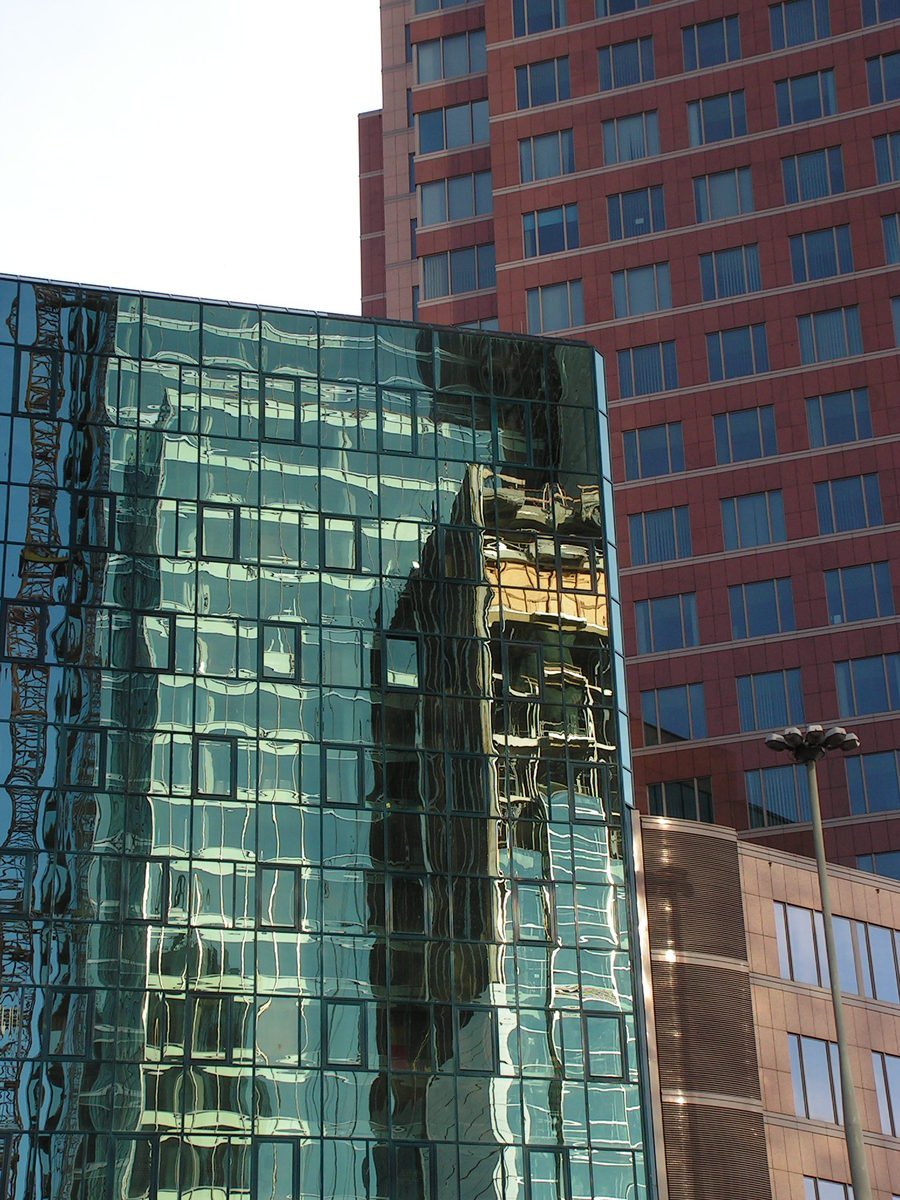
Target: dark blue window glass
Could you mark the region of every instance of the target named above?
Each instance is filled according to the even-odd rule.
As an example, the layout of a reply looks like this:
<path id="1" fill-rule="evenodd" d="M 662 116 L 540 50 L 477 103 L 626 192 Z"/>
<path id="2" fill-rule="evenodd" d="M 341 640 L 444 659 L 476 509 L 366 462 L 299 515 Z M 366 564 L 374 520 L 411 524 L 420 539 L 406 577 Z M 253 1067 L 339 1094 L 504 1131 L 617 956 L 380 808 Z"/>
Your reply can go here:
<path id="1" fill-rule="evenodd" d="M 825 481 L 815 485 L 819 527 L 822 534 L 836 533 L 881 525 L 883 521 L 878 475 L 872 473 L 863 475 Z"/>
<path id="2" fill-rule="evenodd" d="M 844 191 L 844 176 L 841 146 L 834 146 L 829 148 L 788 157 L 782 160 L 783 178 L 786 202 L 790 204 L 818 199 Z"/>
<path id="3" fill-rule="evenodd" d="M 885 811 L 900 808 L 900 775 L 897 750 L 848 756 L 845 760 L 851 811 L 856 814 Z"/>
<path id="4" fill-rule="evenodd" d="M 776 50 L 805 43 L 830 36 L 830 22 L 828 6 L 828 0 L 784 0 L 786 2 L 769 6 L 772 48 Z"/>
<path id="5" fill-rule="evenodd" d="M 877 177 L 879 183 L 888 183 L 900 179 L 900 132 L 880 136 L 875 138 L 873 143 L 875 156 Z"/>
<path id="6" fill-rule="evenodd" d="M 699 223 L 720 219 L 754 211 L 751 167 L 742 167 L 693 179 L 696 219 Z"/>
<path id="7" fill-rule="evenodd" d="M 608 196 L 609 240 L 616 240 L 664 230 L 666 228 L 664 206 L 663 187 L 660 185 Z"/>
<path id="8" fill-rule="evenodd" d="M 518 37 L 547 31 L 565 26 L 567 22 L 566 11 L 566 0 L 513 0 L 514 34 Z"/>
<path id="9" fill-rule="evenodd" d="M 834 114 L 837 110 L 836 88 L 833 71 L 829 69 L 776 82 L 776 105 L 779 124 L 786 125 L 812 120 Z"/>
<path id="10" fill-rule="evenodd" d="M 675 819 L 692 820 L 710 823 L 714 821 L 713 802 L 710 777 L 700 777 L 683 780 L 669 780 L 659 783 L 648 785 L 649 808 L 652 815 L 666 816 Z"/>
<path id="11" fill-rule="evenodd" d="M 632 348 L 618 353 L 620 397 L 642 395 L 677 388 L 678 384 L 674 341 Z"/>
<path id="12" fill-rule="evenodd" d="M 570 173 L 575 171 L 573 129 L 566 129 L 524 139 L 519 142 L 521 179 L 523 183 L 550 178 Z"/>
<path id="13" fill-rule="evenodd" d="M 854 271 L 849 226 L 845 225 L 798 235 L 790 238 L 790 249 L 794 282 L 805 282 Z"/>
<path id="14" fill-rule="evenodd" d="M 653 37 L 646 37 L 623 43 L 601 48 L 599 52 L 599 74 L 601 90 L 609 90 L 634 85 L 654 79 Z"/>
<path id="15" fill-rule="evenodd" d="M 862 0 L 863 20 L 865 25 L 869 25 L 886 22 L 900 18 L 900 0 Z"/>
<path id="16" fill-rule="evenodd" d="M 568 57 L 557 58 L 516 68 L 516 84 L 517 106 L 520 110 L 557 102 L 570 98 L 569 66 Z"/>
<path id="17" fill-rule="evenodd" d="M 738 677 L 736 681 L 741 730 L 745 732 L 768 729 L 773 730 L 804 721 L 803 699 L 800 669 L 792 669 Z"/>
<path id="18" fill-rule="evenodd" d="M 900 98 L 900 51 L 882 56 L 867 61 L 867 69 L 870 103 L 875 104 Z"/>
<path id="19" fill-rule="evenodd" d="M 835 662 L 835 672 L 838 694 L 840 716 L 856 716 L 893 710 L 900 705 L 900 654 L 891 654 Z"/>
<path id="20" fill-rule="evenodd" d="M 684 456 L 682 426 L 680 422 L 666 424 L 628 431 L 623 434 L 626 469 L 626 478 L 633 479 L 650 477 L 684 470 Z"/>
<path id="21" fill-rule="evenodd" d="M 650 0 L 596 0 L 596 17 L 603 17 L 625 13 L 649 5 Z"/>
<path id="22" fill-rule="evenodd" d="M 733 638 L 738 639 L 754 638 L 795 630 L 795 623 L 791 581 L 789 577 L 785 577 L 732 586 L 728 588 Z"/>
<path id="23" fill-rule="evenodd" d="M 682 30 L 684 63 L 685 72 L 702 68 L 715 66 L 721 63 L 741 59 L 739 28 L 739 19 L 736 15 L 717 19 L 687 27 Z"/>
<path id="24" fill-rule="evenodd" d="M 734 378 L 768 371 L 769 365 L 765 325 L 759 324 L 706 335 L 709 372 L 710 380 L 714 381 L 726 378 Z"/>
<path id="25" fill-rule="evenodd" d="M 717 463 L 725 463 L 744 461 L 767 456 L 777 452 L 773 406 L 768 406 L 715 415 L 713 419 L 716 443 Z"/>
<path id="26" fill-rule="evenodd" d="M 531 257 L 555 253 L 579 247 L 578 207 L 575 203 L 523 215 L 523 224 L 525 257 Z"/>
<path id="27" fill-rule="evenodd" d="M 691 684 L 659 689 L 641 693 L 641 703 L 645 742 L 649 746 L 706 737 L 706 725 L 703 684 Z"/>
<path id="28" fill-rule="evenodd" d="M 810 820 L 808 781 L 805 767 L 781 765 L 744 772 L 750 828 L 760 828 Z"/>
<path id="29" fill-rule="evenodd" d="M 825 571 L 825 580 L 829 623 L 836 624 L 892 615 L 894 610 L 889 564 L 884 561 Z"/>
<path id="30" fill-rule="evenodd" d="M 798 317 L 798 330 L 802 363 L 808 364 L 861 354 L 863 350 L 862 334 L 858 306 L 850 306 Z"/>
<path id="31" fill-rule="evenodd" d="M 900 263 L 900 213 L 894 213 L 882 217 L 882 221 L 885 250 L 885 260 L 887 264 L 895 264 Z"/>
<path id="32" fill-rule="evenodd" d="M 868 389 L 862 388 L 814 397 L 807 400 L 807 414 L 811 447 L 819 447 L 864 439 L 873 436 L 869 404 Z"/>
<path id="33" fill-rule="evenodd" d="M 697 645 L 699 641 L 695 593 L 686 593 L 636 602 L 635 610 L 638 654 L 655 653 Z"/>
<path id="34" fill-rule="evenodd" d="M 613 273 L 612 284 L 615 317 L 627 317 L 672 307 L 669 263 L 664 262 L 646 266 L 627 268 Z"/>
<path id="35" fill-rule="evenodd" d="M 688 120 L 690 145 L 697 146 L 744 135 L 747 131 L 744 91 L 736 91 L 695 101 L 688 102 Z"/>
<path id="36" fill-rule="evenodd" d="M 701 286 L 704 300 L 722 299 L 759 290 L 761 286 L 758 249 L 757 245 L 747 245 L 700 255 Z"/>
<path id="37" fill-rule="evenodd" d="M 688 506 L 669 508 L 636 514 L 629 517 L 629 531 L 631 546 L 632 562 L 635 566 L 690 557 L 692 553 L 692 542 Z"/>
<path id="38" fill-rule="evenodd" d="M 784 541 L 786 536 L 781 492 L 777 490 L 721 499 L 724 543 L 726 550 L 741 549 Z"/>
<path id="39" fill-rule="evenodd" d="M 891 879 L 900 880 L 900 851 L 888 851 L 866 855 L 857 856 L 857 865 L 858 869 L 874 873 Z"/>

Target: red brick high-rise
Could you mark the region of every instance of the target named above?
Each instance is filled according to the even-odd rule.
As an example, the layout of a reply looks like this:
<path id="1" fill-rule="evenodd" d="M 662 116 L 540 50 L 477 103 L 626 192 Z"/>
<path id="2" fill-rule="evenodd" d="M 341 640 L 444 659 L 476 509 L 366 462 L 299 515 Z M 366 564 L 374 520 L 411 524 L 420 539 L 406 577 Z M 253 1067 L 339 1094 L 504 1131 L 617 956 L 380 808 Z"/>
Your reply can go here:
<path id="1" fill-rule="evenodd" d="M 900 5 L 897 0 L 791 0 L 771 5 L 745 0 L 382 0 L 384 109 L 360 118 L 364 314 L 585 336 L 604 354 L 613 423 L 618 531 L 638 804 L 657 813 L 715 820 L 787 849 L 808 850 L 803 772 L 775 759 L 761 743 L 767 730 L 800 721 L 841 722 L 859 732 L 863 754 L 823 764 L 820 774 L 829 853 L 837 862 L 900 875 L 900 494 L 898 483 L 900 292 Z"/>

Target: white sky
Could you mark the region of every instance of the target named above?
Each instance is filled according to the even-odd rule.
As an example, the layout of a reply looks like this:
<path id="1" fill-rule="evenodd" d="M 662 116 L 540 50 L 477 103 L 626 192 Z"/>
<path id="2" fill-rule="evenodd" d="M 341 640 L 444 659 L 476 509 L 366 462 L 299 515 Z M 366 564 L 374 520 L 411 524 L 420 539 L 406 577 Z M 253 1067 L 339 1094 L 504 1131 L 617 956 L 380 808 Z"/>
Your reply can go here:
<path id="1" fill-rule="evenodd" d="M 354 313 L 359 311 L 359 251 L 357 113 L 381 106 L 378 0 L 0 0 L 0 272 L 239 301 Z"/>

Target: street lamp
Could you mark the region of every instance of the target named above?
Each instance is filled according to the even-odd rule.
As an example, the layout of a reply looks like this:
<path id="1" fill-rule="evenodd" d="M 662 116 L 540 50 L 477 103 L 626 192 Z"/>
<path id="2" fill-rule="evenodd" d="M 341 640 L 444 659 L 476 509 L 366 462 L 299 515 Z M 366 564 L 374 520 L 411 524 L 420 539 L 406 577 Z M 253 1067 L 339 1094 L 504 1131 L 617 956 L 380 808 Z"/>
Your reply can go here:
<path id="1" fill-rule="evenodd" d="M 840 1071 L 845 1137 L 847 1146 L 852 1187 L 855 1200 L 872 1200 L 864 1143 L 846 1037 L 825 852 L 816 770 L 816 763 L 829 751 L 838 749 L 845 753 L 860 748 L 857 735 L 837 726 L 825 729 L 820 725 L 809 725 L 805 732 L 794 726 L 769 735 L 764 741 L 772 751 L 789 753 L 796 763 L 806 765 L 809 790 L 814 848 L 820 890 L 824 935 L 832 998 Z"/>

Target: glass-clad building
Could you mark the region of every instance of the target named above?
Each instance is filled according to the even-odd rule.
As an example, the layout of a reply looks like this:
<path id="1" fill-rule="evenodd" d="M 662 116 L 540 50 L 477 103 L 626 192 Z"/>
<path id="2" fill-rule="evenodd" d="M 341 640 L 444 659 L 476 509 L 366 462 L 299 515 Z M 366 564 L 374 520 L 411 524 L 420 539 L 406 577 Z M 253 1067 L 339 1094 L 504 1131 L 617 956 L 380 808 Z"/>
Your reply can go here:
<path id="1" fill-rule="evenodd" d="M 635 1200 L 647 1196 L 649 1126 L 624 813 L 630 798 L 602 383 L 593 350 L 581 345 L 225 305 L 0 278 L 0 510 L 3 532 L 0 693 L 0 1192 L 8 1200 Z"/>

